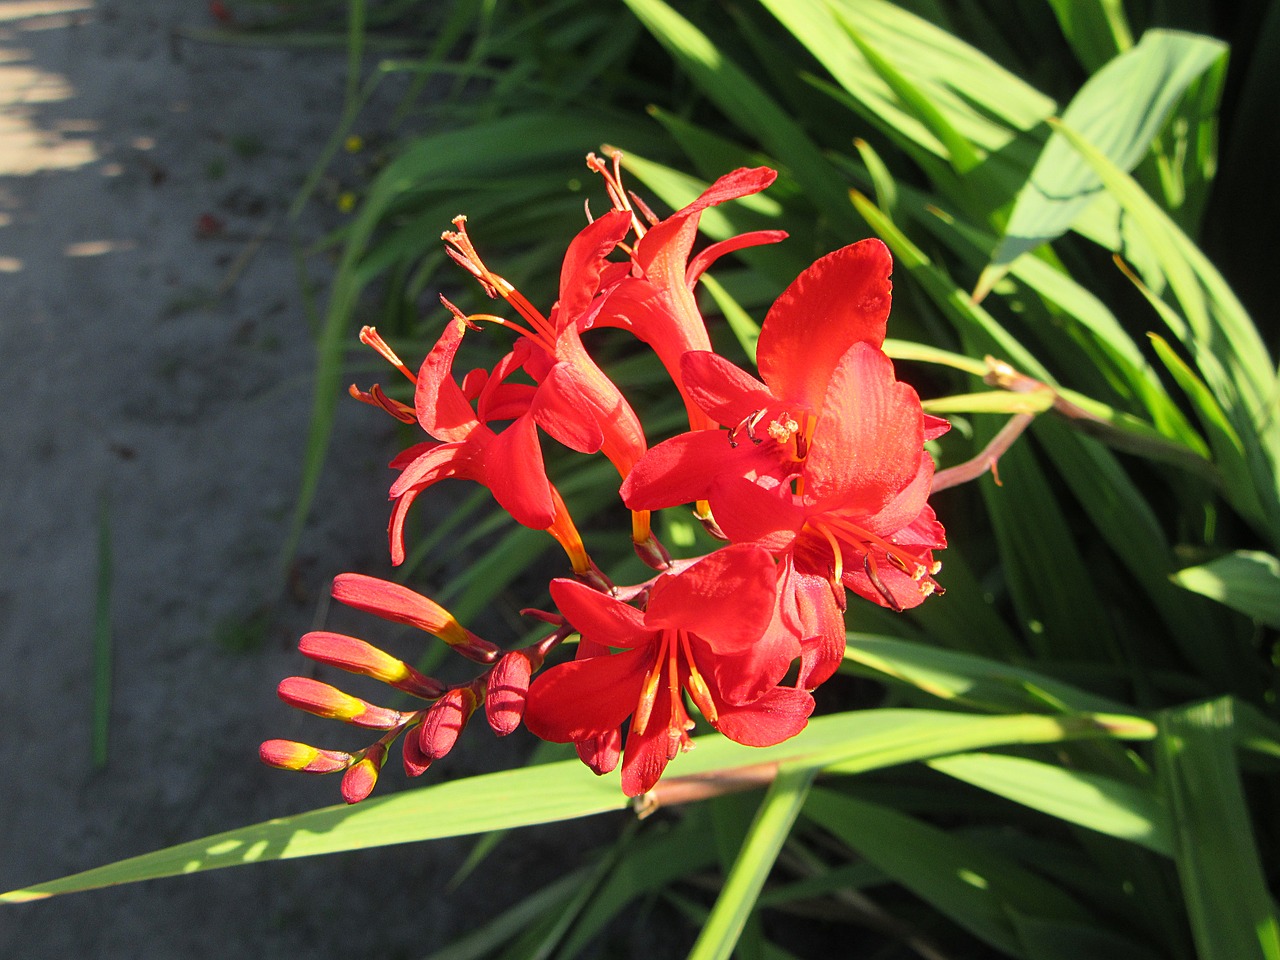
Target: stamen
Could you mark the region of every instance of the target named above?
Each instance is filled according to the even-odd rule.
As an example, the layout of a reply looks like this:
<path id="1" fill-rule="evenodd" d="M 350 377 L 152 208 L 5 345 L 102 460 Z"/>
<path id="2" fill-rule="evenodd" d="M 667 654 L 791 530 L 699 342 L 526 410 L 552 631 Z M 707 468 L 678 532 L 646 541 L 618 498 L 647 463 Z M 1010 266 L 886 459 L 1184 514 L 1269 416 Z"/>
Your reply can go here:
<path id="1" fill-rule="evenodd" d="M 621 166 L 622 152 L 615 150 L 610 152 L 610 159 L 612 163 L 612 169 L 599 157 L 594 153 L 589 153 L 586 158 L 586 165 L 591 171 L 600 175 L 605 182 L 607 192 L 614 210 L 627 212 L 631 215 L 632 225 L 638 237 L 643 236 L 647 228 L 640 220 L 631 202 L 634 195 L 623 187 Z M 643 208 L 644 215 L 653 223 L 657 222 L 649 209 Z"/>
<path id="2" fill-rule="evenodd" d="M 658 686 L 665 664 L 666 647 L 668 643 L 668 633 L 664 631 L 659 650 L 654 662 L 643 683 L 639 702 L 631 724 L 631 735 L 643 735 L 649 724 L 656 699 Z"/>
<path id="3" fill-rule="evenodd" d="M 449 246 L 446 250 L 447 254 L 477 279 L 491 298 L 500 297 L 512 305 L 538 333 L 538 338 L 543 344 L 556 342 L 555 329 L 545 317 L 511 284 L 501 276 L 494 273 L 485 266 L 465 229 L 466 216 L 454 217 L 453 223 L 459 230 L 443 232 L 441 237 Z"/>
<path id="4" fill-rule="evenodd" d="M 890 608 L 899 613 L 904 609 L 878 575 L 877 566 L 871 552 L 869 551 L 864 554 L 864 571 L 879 594 L 883 597 Z"/>
<path id="5" fill-rule="evenodd" d="M 754 433 L 755 428 L 767 413 L 766 409 L 762 408 L 755 411 L 730 430 L 728 436 L 729 443 L 731 448 L 735 448 L 739 445 L 736 439 L 738 433 L 744 431 L 753 444 L 758 445 L 762 442 L 762 438 L 756 437 Z"/>
<path id="6" fill-rule="evenodd" d="M 409 379 L 412 383 L 416 384 L 416 377 L 377 332 L 373 326 L 363 326 L 358 337 L 362 343 L 372 348 Z"/>
<path id="7" fill-rule="evenodd" d="M 843 563 L 842 552 L 838 541 L 824 524 L 811 522 L 807 525 L 821 534 L 827 541 L 833 552 L 833 570 L 831 578 L 831 583 L 840 583 L 843 573 Z"/>
<path id="8" fill-rule="evenodd" d="M 680 630 L 679 637 L 689 669 L 689 689 L 692 699 L 709 722 L 715 724 L 718 720 L 718 712 L 708 686 L 697 669 L 691 650 L 687 632 Z"/>
<path id="9" fill-rule="evenodd" d="M 799 425 L 785 410 L 778 418 L 772 421 L 767 429 L 769 436 L 781 445 L 786 443 L 799 432 Z"/>
<path id="10" fill-rule="evenodd" d="M 817 417 L 811 413 L 805 413 L 803 419 L 803 424 L 796 436 L 796 457 L 798 461 L 806 460 L 808 450 L 817 422 Z"/>
<path id="11" fill-rule="evenodd" d="M 896 566 L 915 580 L 922 580 L 929 571 L 922 563 L 903 548 L 848 521 L 835 517 L 829 517 L 826 522 L 852 540 L 868 546 L 873 544 L 881 548 Z"/>
<path id="12" fill-rule="evenodd" d="M 383 410 L 402 422 L 413 423 L 417 420 L 414 408 L 387 396 L 379 384 L 374 384 L 368 392 L 362 391 L 353 384 L 348 387 L 349 394 L 354 398 L 360 401 Z"/>

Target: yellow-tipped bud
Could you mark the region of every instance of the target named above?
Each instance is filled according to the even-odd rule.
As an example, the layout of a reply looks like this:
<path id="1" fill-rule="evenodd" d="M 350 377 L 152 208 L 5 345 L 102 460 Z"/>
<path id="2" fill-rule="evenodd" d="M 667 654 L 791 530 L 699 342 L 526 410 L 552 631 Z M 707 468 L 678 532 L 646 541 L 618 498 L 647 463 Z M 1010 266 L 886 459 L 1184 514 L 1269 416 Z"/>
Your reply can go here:
<path id="1" fill-rule="evenodd" d="M 304 677 L 289 677 L 281 681 L 277 691 L 280 698 L 290 705 L 318 716 L 376 729 L 390 729 L 399 725 L 404 721 L 399 712 L 371 704 L 359 698 L 347 694 L 327 684 Z"/>
<path id="2" fill-rule="evenodd" d="M 374 788 L 387 753 L 385 745 L 378 743 L 366 749 L 364 757 L 350 767 L 343 776 L 341 787 L 342 796 L 348 804 L 354 804 L 368 797 Z"/>
<path id="3" fill-rule="evenodd" d="M 349 672 L 371 677 L 401 690 L 426 699 L 436 699 L 446 690 L 445 686 L 437 681 L 422 674 L 407 664 L 376 647 L 356 638 L 324 631 L 316 631 L 303 636 L 299 644 L 300 651 L 306 656 Z"/>
<path id="4" fill-rule="evenodd" d="M 400 584 L 354 573 L 346 573 L 334 578 L 331 596 L 347 605 L 398 622 L 417 627 L 442 639 L 461 654 L 477 662 L 492 663 L 501 655 L 501 649 L 466 630 L 447 610 L 431 600 Z"/>
<path id="5" fill-rule="evenodd" d="M 260 746 L 259 755 L 263 763 L 281 769 L 312 773 L 330 773 L 346 769 L 354 760 L 351 754 L 340 751 L 318 749 L 309 745 L 289 740 L 275 739 L 263 742 Z"/>

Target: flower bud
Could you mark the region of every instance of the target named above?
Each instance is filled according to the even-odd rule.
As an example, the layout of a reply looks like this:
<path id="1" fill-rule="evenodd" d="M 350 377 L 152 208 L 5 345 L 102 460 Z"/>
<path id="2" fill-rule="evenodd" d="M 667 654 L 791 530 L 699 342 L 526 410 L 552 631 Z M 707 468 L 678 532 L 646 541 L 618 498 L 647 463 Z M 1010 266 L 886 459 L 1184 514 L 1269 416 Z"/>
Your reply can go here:
<path id="1" fill-rule="evenodd" d="M 347 694 L 327 684 L 304 677 L 289 677 L 281 681 L 277 691 L 280 698 L 290 705 L 318 716 L 376 729 L 388 729 L 398 726 L 404 719 L 399 712 L 373 705 L 359 698 Z"/>
<path id="2" fill-rule="evenodd" d="M 425 676 L 407 664 L 374 646 L 356 638 L 324 631 L 305 634 L 299 644 L 300 651 L 308 657 L 353 673 L 369 676 L 403 691 L 425 699 L 436 699 L 446 690 L 445 686 L 432 678 Z"/>
<path id="3" fill-rule="evenodd" d="M 449 753 L 479 702 L 476 692 L 469 685 L 450 689 L 427 710 L 423 721 L 418 731 L 421 753 L 430 760 L 439 759 Z"/>
<path id="4" fill-rule="evenodd" d="M 621 756 L 622 741 L 620 728 L 616 728 L 608 732 L 576 741 L 575 746 L 579 757 L 585 765 L 598 775 L 604 775 L 616 768 Z"/>
<path id="5" fill-rule="evenodd" d="M 492 663 L 502 654 L 500 648 L 478 637 L 467 630 L 445 609 L 431 600 L 400 584 L 354 573 L 346 573 L 334 578 L 331 596 L 348 606 L 421 629 L 442 639 L 462 655 L 477 662 Z"/>
<path id="6" fill-rule="evenodd" d="M 497 736 L 506 736 L 518 727 L 522 719 L 532 674 L 541 664 L 542 656 L 523 650 L 510 651 L 502 657 L 489 674 L 485 702 L 486 716 L 491 727 Z"/>
<path id="7" fill-rule="evenodd" d="M 405 736 L 402 743 L 402 755 L 404 771 L 410 778 L 421 776 L 430 766 L 433 760 L 422 751 L 420 740 L 420 731 L 416 728 L 409 731 Z"/>
<path id="8" fill-rule="evenodd" d="M 354 761 L 352 755 L 341 751 L 319 749 L 302 743 L 280 739 L 263 741 L 259 749 L 260 760 L 264 763 L 275 768 L 320 774 L 336 772 L 347 768 Z"/>
<path id="9" fill-rule="evenodd" d="M 352 805 L 368 797 L 374 788 L 387 752 L 385 745 L 377 743 L 367 749 L 363 758 L 350 767 L 343 776 L 340 789 L 345 802 Z"/>
<path id="10" fill-rule="evenodd" d="M 638 541 L 633 541 L 633 547 L 636 554 L 646 565 L 655 570 L 665 571 L 671 567 L 672 559 L 669 553 L 661 543 L 650 533 L 646 539 Z"/>

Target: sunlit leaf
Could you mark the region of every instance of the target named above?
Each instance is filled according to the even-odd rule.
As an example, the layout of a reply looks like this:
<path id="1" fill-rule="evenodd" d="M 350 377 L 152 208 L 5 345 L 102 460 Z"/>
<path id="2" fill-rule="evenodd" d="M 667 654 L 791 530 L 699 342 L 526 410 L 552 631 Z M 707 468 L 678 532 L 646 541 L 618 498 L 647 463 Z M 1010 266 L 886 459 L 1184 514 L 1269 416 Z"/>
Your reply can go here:
<path id="1" fill-rule="evenodd" d="M 1174 582 L 1187 589 L 1218 601 L 1235 610 L 1276 628 L 1280 628 L 1280 560 L 1267 552 L 1239 550 L 1201 565 L 1185 568 L 1172 575 Z"/>

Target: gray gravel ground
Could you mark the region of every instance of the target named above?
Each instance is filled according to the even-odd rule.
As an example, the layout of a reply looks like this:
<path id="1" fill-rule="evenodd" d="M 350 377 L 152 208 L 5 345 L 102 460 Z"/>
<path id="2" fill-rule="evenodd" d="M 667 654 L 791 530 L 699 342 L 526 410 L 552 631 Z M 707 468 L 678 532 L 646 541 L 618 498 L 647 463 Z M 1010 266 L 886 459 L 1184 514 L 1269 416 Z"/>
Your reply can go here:
<path id="1" fill-rule="evenodd" d="M 342 218 L 319 201 L 292 225 L 284 212 L 336 119 L 343 82 L 341 54 L 210 45 L 176 37 L 174 28 L 213 26 L 205 3 L 164 0 L 9 0 L 0 3 L 0 535 L 5 545 L 0 582 L 0 737 L 8 775 L 0 793 L 0 891 L 28 885 L 184 840 L 337 801 L 337 782 L 268 770 L 256 762 L 256 744 L 268 736 L 321 740 L 329 727 L 285 708 L 273 695 L 277 680 L 304 667 L 294 642 L 314 621 L 332 574 L 348 569 L 384 575 L 388 422 L 355 403 L 342 404 L 334 449 L 288 591 L 262 641 L 238 650 L 255 613 L 272 595 L 272 572 L 294 500 L 310 408 L 313 349 L 293 255 Z M 443 886 L 468 845 L 448 842 L 243 868 L 0 908 L 0 958 L 275 957 L 413 957 L 427 954 L 575 855 L 560 835 L 534 831 L 454 895 Z M 114 666 L 108 763 L 95 772 L 90 749 L 92 643 L 102 505 L 111 530 Z M 484 762 L 515 763 L 521 748 L 472 731 L 448 775 L 472 773 Z M 205 214 L 220 222 L 219 236 L 200 236 Z M 307 270 L 322 282 L 329 265 L 316 255 Z"/>

